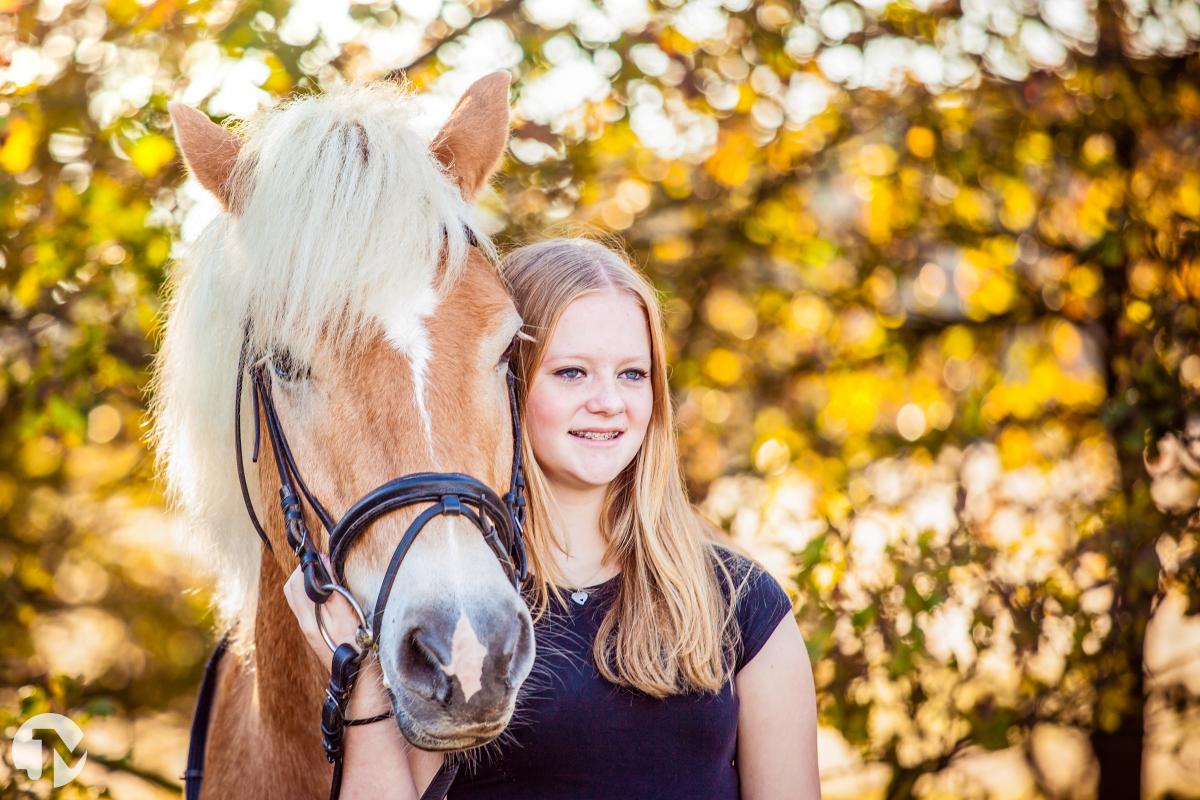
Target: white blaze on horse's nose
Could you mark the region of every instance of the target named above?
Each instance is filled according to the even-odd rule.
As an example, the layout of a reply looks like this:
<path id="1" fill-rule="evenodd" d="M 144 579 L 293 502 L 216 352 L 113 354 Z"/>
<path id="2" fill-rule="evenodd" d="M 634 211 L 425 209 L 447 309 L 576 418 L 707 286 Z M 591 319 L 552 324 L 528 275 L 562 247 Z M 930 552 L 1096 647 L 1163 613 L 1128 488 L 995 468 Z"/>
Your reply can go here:
<path id="1" fill-rule="evenodd" d="M 431 351 L 430 337 L 424 321 L 436 311 L 438 304 L 438 295 L 431 285 L 416 291 L 406 289 L 404 298 L 389 297 L 385 292 L 373 301 L 375 315 L 381 322 L 387 339 L 397 350 L 408 358 L 411 368 L 414 398 L 431 458 L 436 462 L 436 455 L 433 451 L 432 421 L 426 402 L 426 380 Z"/>
<path id="2" fill-rule="evenodd" d="M 482 687 L 482 682 L 484 663 L 488 651 L 475 632 L 466 613 L 461 610 L 452 638 L 451 661 L 442 669 L 447 676 L 458 676 L 467 703 Z"/>

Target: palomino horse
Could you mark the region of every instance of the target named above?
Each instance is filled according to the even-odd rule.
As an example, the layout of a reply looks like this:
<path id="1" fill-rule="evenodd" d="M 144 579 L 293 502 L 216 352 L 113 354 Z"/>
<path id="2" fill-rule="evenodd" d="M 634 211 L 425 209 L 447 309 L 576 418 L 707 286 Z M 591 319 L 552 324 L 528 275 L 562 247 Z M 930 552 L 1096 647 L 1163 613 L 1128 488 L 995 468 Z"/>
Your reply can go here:
<path id="1" fill-rule="evenodd" d="M 512 463 L 506 353 L 521 321 L 468 221 L 468 205 L 496 168 L 508 140 L 508 76 L 500 72 L 469 88 L 430 146 L 412 132 L 410 99 L 392 83 L 353 87 L 293 100 L 230 131 L 189 107 L 171 106 L 180 148 L 193 174 L 224 206 L 173 276 L 165 333 L 156 367 L 154 409 L 156 441 L 169 490 L 217 575 L 219 615 L 233 632 L 229 653 L 220 663 L 205 762 L 204 797 L 319 798 L 328 793 L 330 770 L 322 751 L 318 720 L 329 669 L 308 649 L 281 590 L 295 564 L 277 499 L 281 483 L 270 447 L 247 470 L 248 493 L 270 541 L 264 548 L 246 512 L 235 465 L 234 404 L 242 347 L 271 381 L 273 403 L 307 487 L 336 517 L 367 492 L 398 476 L 416 472 L 463 472 L 494 488 L 507 484 Z M 531 615 L 493 552 L 475 527 L 459 517 L 439 516 L 426 526 L 404 558 L 382 613 L 378 647 L 383 677 L 403 736 L 423 750 L 458 750 L 491 740 L 506 727 L 534 658 Z M 382 516 L 354 546 L 345 563 L 345 583 L 370 618 L 390 557 L 419 507 Z M 241 388 L 241 429 L 248 454 L 264 410 Z M 320 551 L 330 548 L 319 520 L 305 507 L 306 522 Z"/>

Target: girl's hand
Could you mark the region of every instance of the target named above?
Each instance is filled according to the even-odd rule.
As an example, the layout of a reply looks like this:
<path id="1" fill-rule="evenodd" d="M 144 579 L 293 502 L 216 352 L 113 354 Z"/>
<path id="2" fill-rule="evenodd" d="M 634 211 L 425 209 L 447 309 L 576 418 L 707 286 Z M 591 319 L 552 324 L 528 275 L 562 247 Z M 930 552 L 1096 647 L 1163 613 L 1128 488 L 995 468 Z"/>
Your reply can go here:
<path id="1" fill-rule="evenodd" d="M 344 800 L 375 800 L 385 796 L 405 800 L 418 800 L 419 795 L 414 784 L 409 758 L 410 747 L 391 718 L 370 724 L 347 727 L 342 793 Z M 347 719 L 360 719 L 375 716 L 391 708 L 376 655 L 372 653 L 364 660 L 345 712 Z M 305 594 L 303 574 L 298 565 L 285 582 L 284 593 L 309 646 L 328 670 L 332 668 L 332 654 L 317 628 L 315 604 Z M 322 611 L 327 632 L 336 644 L 354 641 L 359 620 L 347 600 L 335 591 L 327 600 Z M 432 772 L 424 778 L 426 784 L 440 765 L 441 754 L 424 754 L 437 757 L 436 766 L 430 765 Z M 328 570 L 328 559 L 321 557 Z"/>
<path id="2" fill-rule="evenodd" d="M 284 585 L 285 597 L 309 646 L 329 672 L 332 667 L 332 653 L 322 637 L 317 625 L 316 606 L 308 597 L 304 589 L 304 578 L 301 569 L 298 565 L 289 576 Z M 369 654 L 364 660 L 354 688 L 351 693 L 346 713 L 348 718 L 367 717 L 382 713 L 390 708 L 377 658 Z M 358 626 L 358 618 L 347 600 L 335 591 L 324 604 L 321 611 L 326 629 L 334 643 L 354 642 Z M 328 560 L 322 555 L 326 569 L 330 568 Z"/>
<path id="3" fill-rule="evenodd" d="M 308 597 L 304 589 L 304 576 L 298 564 L 285 582 L 284 593 L 309 646 L 329 670 L 332 666 L 332 653 L 322 637 L 317 625 L 316 606 Z M 354 641 L 358 623 L 356 615 L 346 599 L 336 592 L 329 597 L 321 611 L 327 632 L 336 644 Z M 323 554 L 321 560 L 329 571 L 329 562 Z"/>

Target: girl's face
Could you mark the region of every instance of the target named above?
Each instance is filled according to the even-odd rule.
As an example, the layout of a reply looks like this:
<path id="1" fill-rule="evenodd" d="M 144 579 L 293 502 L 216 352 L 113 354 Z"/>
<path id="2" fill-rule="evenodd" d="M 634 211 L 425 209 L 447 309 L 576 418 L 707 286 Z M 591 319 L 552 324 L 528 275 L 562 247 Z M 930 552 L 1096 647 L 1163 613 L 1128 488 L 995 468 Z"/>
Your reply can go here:
<path id="1" fill-rule="evenodd" d="M 652 412 L 651 355 L 647 318 L 636 297 L 627 291 L 609 289 L 580 296 L 566 308 L 551 335 L 544 358 L 534 374 L 526 399 L 526 421 L 533 453 L 555 491 L 585 492 L 606 487 L 634 458 L 643 441 Z"/>

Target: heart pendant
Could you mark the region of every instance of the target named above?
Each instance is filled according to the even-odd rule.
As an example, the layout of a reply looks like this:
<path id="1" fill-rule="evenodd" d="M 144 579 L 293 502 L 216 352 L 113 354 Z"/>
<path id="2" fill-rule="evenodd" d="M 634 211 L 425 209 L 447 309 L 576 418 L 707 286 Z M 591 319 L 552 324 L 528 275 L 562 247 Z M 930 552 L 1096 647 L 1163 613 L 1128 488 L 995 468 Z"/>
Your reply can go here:
<path id="1" fill-rule="evenodd" d="M 590 594 L 584 591 L 576 591 L 571 594 L 571 600 L 582 606 L 588 599 Z"/>

